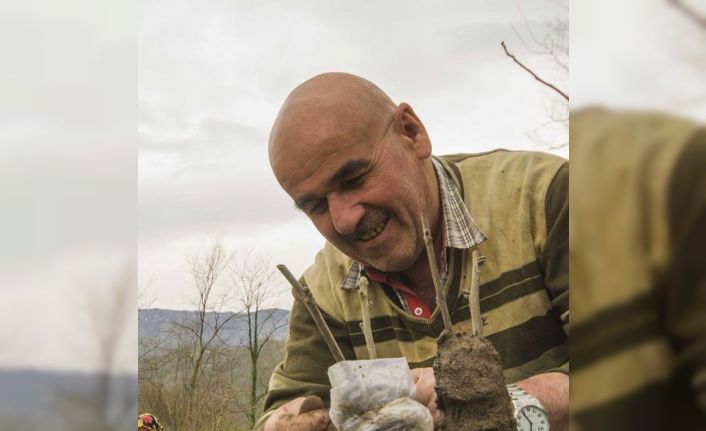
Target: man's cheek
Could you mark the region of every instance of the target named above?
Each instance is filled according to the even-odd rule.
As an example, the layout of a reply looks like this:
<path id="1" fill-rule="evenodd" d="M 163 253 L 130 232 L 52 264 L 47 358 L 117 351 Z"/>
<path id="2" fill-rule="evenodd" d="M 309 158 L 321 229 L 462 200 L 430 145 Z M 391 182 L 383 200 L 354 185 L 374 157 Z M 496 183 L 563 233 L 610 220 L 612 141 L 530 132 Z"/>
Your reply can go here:
<path id="1" fill-rule="evenodd" d="M 330 218 L 322 219 L 321 216 L 315 216 L 312 218 L 310 218 L 316 229 L 328 240 L 332 243 L 335 236 L 335 230 L 332 222 Z"/>

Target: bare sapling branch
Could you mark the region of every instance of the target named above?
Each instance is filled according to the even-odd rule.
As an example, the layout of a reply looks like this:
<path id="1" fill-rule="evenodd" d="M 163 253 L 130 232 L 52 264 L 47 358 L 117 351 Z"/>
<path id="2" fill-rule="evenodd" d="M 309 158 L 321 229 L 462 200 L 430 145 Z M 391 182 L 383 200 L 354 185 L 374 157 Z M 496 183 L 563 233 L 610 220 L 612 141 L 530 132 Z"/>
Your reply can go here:
<path id="1" fill-rule="evenodd" d="M 369 280 L 365 277 L 361 277 L 358 283 L 358 290 L 361 300 L 362 320 L 361 325 L 370 359 L 377 359 L 371 325 L 370 308 L 369 310 L 370 304 L 368 294 Z"/>
<path id="2" fill-rule="evenodd" d="M 422 213 L 420 216 L 423 230 L 424 241 L 432 278 L 436 295 L 436 301 L 438 306 L 441 311 L 445 329 L 452 332 L 453 331 L 452 324 L 449 313 L 440 279 L 436 257 L 434 250 L 432 237 L 426 216 Z"/>
<path id="3" fill-rule="evenodd" d="M 472 335 L 482 337 L 482 332 L 483 320 L 481 315 L 479 295 L 480 281 L 480 267 L 485 259 L 476 249 L 472 253 L 472 264 L 471 283 L 469 297 L 469 310 L 471 315 Z"/>
<path id="4" fill-rule="evenodd" d="M 297 279 L 292 274 L 285 265 L 279 264 L 275 266 L 284 276 L 287 280 L 303 299 L 304 303 L 333 355 L 336 362 L 344 361 L 345 358 L 332 333 L 319 309 L 311 292 L 306 286 L 301 285 Z"/>

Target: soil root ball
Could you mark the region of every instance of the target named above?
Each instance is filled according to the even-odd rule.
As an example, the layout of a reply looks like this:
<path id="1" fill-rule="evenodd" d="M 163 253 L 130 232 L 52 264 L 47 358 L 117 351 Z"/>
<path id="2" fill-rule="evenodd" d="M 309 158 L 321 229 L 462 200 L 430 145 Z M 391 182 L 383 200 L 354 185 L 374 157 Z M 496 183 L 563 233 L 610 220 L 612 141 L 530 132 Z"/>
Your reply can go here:
<path id="1" fill-rule="evenodd" d="M 442 430 L 447 431 L 463 430 L 468 431 L 514 431 L 518 428 L 513 414 L 514 410 L 505 383 L 500 355 L 488 340 L 465 333 L 444 332 L 438 339 L 438 348 L 434 366 L 438 407 L 443 413 Z"/>

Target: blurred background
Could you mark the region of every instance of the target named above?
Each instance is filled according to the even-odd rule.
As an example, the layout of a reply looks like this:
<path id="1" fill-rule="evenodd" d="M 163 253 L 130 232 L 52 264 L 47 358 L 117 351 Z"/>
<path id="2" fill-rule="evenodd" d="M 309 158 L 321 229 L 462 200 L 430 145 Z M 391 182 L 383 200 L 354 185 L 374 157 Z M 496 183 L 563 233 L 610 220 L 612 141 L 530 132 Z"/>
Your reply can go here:
<path id="1" fill-rule="evenodd" d="M 0 430 L 134 429 L 136 403 L 137 363 L 137 93 L 137 12 L 135 2 L 71 1 L 63 2 L 3 2 L 0 13 L 0 49 L 3 59 L 0 69 L 0 230 Z"/>
<path id="2" fill-rule="evenodd" d="M 706 175 L 706 79 L 706 4 L 701 1 L 673 0 L 628 1 L 616 2 L 574 2 L 571 6 L 571 184 L 570 251 L 571 315 L 571 430 L 629 430 L 706 429 Z"/>

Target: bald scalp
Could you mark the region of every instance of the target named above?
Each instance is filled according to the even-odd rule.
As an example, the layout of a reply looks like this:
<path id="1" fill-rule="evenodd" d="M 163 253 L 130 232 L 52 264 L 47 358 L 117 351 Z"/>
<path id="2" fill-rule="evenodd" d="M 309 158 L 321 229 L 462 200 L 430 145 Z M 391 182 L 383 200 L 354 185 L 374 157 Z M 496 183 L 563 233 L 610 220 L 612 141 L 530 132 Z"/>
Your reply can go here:
<path id="1" fill-rule="evenodd" d="M 296 87 L 289 95 L 280 109 L 271 131 L 269 141 L 269 158 L 274 170 L 275 160 L 281 151 L 294 144 L 301 145 L 323 141 L 326 133 L 332 137 L 336 133 L 362 140 L 370 140 L 383 127 L 389 122 L 392 112 L 396 106 L 386 93 L 370 81 L 354 75 L 345 73 L 324 73 L 308 80 Z"/>

